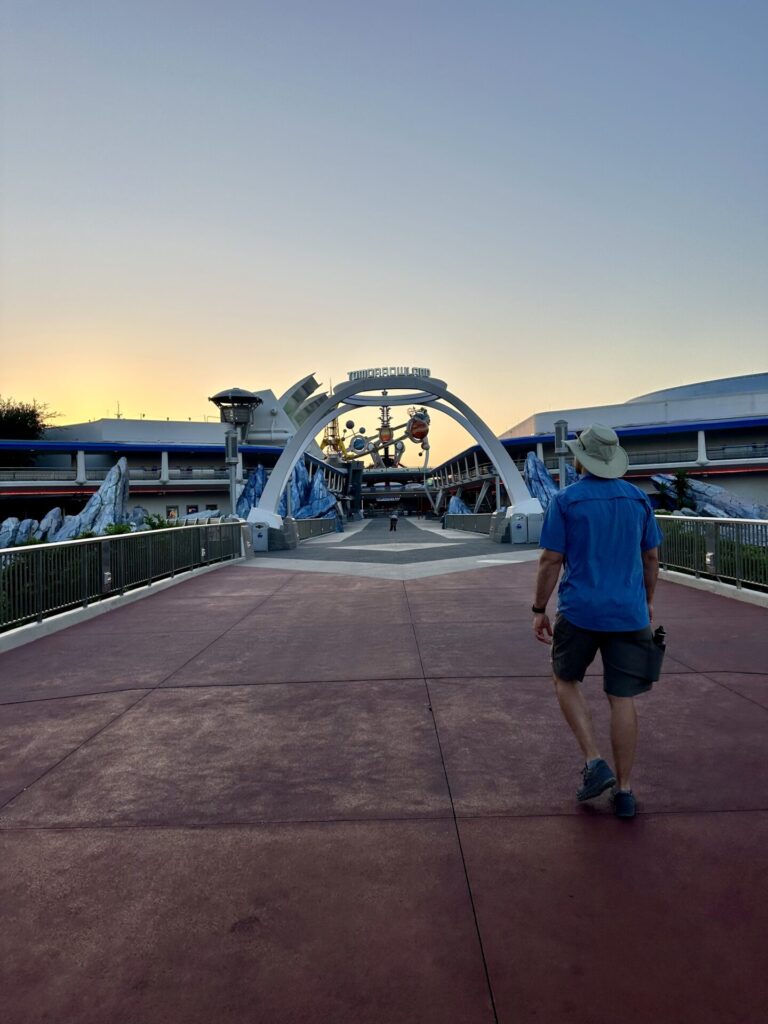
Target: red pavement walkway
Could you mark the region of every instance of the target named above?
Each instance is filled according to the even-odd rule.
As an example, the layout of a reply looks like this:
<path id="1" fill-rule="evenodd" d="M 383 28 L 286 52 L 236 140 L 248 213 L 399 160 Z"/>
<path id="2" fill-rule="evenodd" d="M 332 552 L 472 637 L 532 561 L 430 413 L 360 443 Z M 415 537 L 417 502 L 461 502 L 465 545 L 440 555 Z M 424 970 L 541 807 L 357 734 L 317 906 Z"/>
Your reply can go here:
<path id="1" fill-rule="evenodd" d="M 670 636 L 667 675 L 640 704 L 642 736 L 635 785 L 642 813 L 630 824 L 613 819 L 606 802 L 576 807 L 579 755 L 554 703 L 545 649 L 529 636 L 533 564 L 519 564 L 403 582 L 230 566 L 0 656 L 0 1015 L 4 1024 L 283 1022 L 429 1024 L 762 1024 L 768 1017 L 768 611 L 670 584 L 660 584 L 656 617 Z M 596 674 L 585 684 L 605 736 L 605 711 Z"/>

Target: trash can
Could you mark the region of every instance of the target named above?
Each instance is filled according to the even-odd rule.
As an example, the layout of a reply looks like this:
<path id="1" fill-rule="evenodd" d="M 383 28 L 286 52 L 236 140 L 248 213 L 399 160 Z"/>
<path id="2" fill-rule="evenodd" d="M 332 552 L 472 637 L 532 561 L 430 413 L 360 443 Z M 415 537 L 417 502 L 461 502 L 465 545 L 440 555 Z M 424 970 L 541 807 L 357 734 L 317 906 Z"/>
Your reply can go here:
<path id="1" fill-rule="evenodd" d="M 512 514 L 510 528 L 510 542 L 513 544 L 523 544 L 528 542 L 528 520 L 526 515 L 522 513 Z"/>
<path id="2" fill-rule="evenodd" d="M 253 552 L 267 552 L 269 549 L 269 530 L 267 525 L 263 523 L 253 523 L 252 528 Z"/>

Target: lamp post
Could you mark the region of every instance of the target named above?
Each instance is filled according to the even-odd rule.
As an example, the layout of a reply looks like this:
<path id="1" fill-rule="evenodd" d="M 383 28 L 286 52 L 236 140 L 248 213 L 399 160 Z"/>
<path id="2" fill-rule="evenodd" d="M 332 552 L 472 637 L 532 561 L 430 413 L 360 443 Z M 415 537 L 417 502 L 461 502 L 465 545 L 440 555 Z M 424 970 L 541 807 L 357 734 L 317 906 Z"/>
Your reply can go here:
<path id="1" fill-rule="evenodd" d="M 559 420 L 554 422 L 555 434 L 555 453 L 558 457 L 558 471 L 559 479 L 558 481 L 559 489 L 563 489 L 567 485 L 566 464 L 566 457 L 569 451 L 565 444 L 568 434 L 568 425 L 566 420 Z"/>
<path id="2" fill-rule="evenodd" d="M 263 400 L 252 392 L 237 388 L 231 388 L 210 397 L 209 400 L 219 408 L 221 422 L 230 425 L 225 435 L 225 461 L 228 467 L 231 513 L 236 516 L 237 490 L 237 472 L 239 444 L 246 439 L 247 429 L 251 421 L 252 410 L 262 404 Z"/>

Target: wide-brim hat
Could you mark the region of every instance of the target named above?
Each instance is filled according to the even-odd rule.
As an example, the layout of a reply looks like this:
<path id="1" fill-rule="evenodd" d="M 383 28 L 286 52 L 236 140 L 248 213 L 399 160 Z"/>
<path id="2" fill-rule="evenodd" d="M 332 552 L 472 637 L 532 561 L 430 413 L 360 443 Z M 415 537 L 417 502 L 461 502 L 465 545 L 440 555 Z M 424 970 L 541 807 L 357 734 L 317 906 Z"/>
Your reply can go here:
<path id="1" fill-rule="evenodd" d="M 599 424 L 593 424 L 584 430 L 576 440 L 565 440 L 565 444 L 573 455 L 589 473 L 595 476 L 608 479 L 615 479 L 623 476 L 628 469 L 629 461 L 626 451 L 620 446 L 618 436 L 612 428 Z"/>

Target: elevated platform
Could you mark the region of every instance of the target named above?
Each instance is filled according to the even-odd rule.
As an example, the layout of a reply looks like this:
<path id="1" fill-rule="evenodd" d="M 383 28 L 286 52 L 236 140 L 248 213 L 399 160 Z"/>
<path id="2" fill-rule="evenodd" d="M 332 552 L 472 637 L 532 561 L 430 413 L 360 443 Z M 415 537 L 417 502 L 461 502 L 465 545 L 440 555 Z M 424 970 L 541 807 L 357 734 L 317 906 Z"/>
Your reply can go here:
<path id="1" fill-rule="evenodd" d="M 304 1024 L 462 1024 L 535 1021 L 539 1024 L 759 1024 L 768 1004 L 766 847 L 768 843 L 768 611 L 667 583 L 660 583 L 656 617 L 670 635 L 667 673 L 640 701 L 641 741 L 635 783 L 641 814 L 630 824 L 614 820 L 607 803 L 578 807 L 579 755 L 555 705 L 546 650 L 530 636 L 533 561 L 467 566 L 463 552 L 450 571 L 431 572 L 446 549 L 407 580 L 349 571 L 356 560 L 255 561 L 221 569 L 0 656 L 0 892 L 4 921 L 0 942 L 4 1024 L 128 1022 L 300 1022 Z M 596 670 L 584 684 L 607 748 L 605 707 Z M 358 550 L 357 562 L 393 569 L 385 559 Z M 419 542 L 401 527 L 388 545 Z"/>

